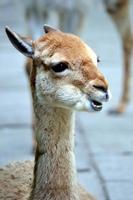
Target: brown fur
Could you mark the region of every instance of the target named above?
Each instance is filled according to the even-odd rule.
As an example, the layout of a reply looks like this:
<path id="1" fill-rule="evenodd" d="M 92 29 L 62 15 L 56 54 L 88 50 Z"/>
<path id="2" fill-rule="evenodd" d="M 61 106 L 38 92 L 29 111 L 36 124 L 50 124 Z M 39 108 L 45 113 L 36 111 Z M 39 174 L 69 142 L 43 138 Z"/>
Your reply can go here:
<path id="1" fill-rule="evenodd" d="M 26 161 L 22 163 L 16 162 L 18 163 L 11 164 L 7 166 L 4 168 L 0 168 L 0 199 L 3 200 L 28 200 L 29 195 L 31 190 L 31 186 L 33 181 L 33 176 L 34 162 L 32 161 Z M 90 195 L 79 185 L 79 193 L 83 200 L 94 200 L 94 198 Z"/>

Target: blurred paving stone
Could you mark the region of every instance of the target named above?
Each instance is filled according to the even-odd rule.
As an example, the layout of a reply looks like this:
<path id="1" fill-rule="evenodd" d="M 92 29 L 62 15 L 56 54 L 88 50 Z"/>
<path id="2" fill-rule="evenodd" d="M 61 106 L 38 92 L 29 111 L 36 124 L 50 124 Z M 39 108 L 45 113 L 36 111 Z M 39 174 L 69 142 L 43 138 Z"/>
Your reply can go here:
<path id="1" fill-rule="evenodd" d="M 1 129 L 0 127 L 0 165 L 4 165 L 14 161 L 22 161 L 24 160 L 33 159 L 32 148 L 32 137 L 31 130 L 32 129 L 23 127 L 24 128 L 5 128 Z"/>
<path id="2" fill-rule="evenodd" d="M 18 90 L 20 91 L 10 90 L 6 92 L 4 91 L 0 91 L 1 100 L 2 104 L 0 104 L 0 111 L 1 109 L 0 116 L 0 125 L 5 124 L 31 124 L 31 107 L 29 95 L 28 91 Z"/>
<path id="3" fill-rule="evenodd" d="M 20 87 L 25 89 L 26 90 L 27 90 L 27 86 L 28 82 L 25 71 L 24 64 L 25 59 L 24 58 L 21 54 L 17 54 L 17 50 L 16 50 L 11 46 L 12 48 L 10 53 L 5 51 L 4 52 L 0 54 L 1 65 L 0 82 L 0 90 L 4 88 L 5 90 L 8 89 L 15 89 Z"/>
<path id="4" fill-rule="evenodd" d="M 94 171 L 89 171 L 91 172 L 78 173 L 78 175 L 79 181 L 82 186 L 84 186 L 85 189 L 93 195 L 96 199 L 101 200 L 106 200 L 105 196 L 102 190 L 101 184 L 98 179 L 97 176 Z"/>
<path id="5" fill-rule="evenodd" d="M 6 50 L 7 44 L 9 47 L 9 43 L 6 43 L 7 39 L 7 36 L 5 34 L 5 26 L 7 25 L 13 28 L 15 31 L 22 32 L 23 29 L 23 33 L 26 33 L 26 21 L 24 16 L 24 12 L 23 1 L 17 0 L 0 0 L 3 1 L 0 5 L 0 38 L 1 43 L 0 44 L 0 49 L 5 50 Z"/>
<path id="6" fill-rule="evenodd" d="M 108 182 L 106 183 L 107 185 L 110 196 L 110 199 L 115 200 L 132 200 L 133 198 L 133 181 L 119 181 L 115 182 Z"/>
<path id="7" fill-rule="evenodd" d="M 95 156 L 95 160 L 104 179 L 104 180 L 111 181 L 133 181 L 133 169 L 132 171 L 133 165 L 133 155 L 130 155 L 126 154 L 128 155 L 119 156 L 115 155 L 99 156 Z"/>
<path id="8" fill-rule="evenodd" d="M 77 160 L 76 161 L 77 169 L 81 171 L 89 171 L 92 167 L 90 161 L 88 159 L 88 152 L 86 148 L 85 149 L 85 144 L 82 137 L 80 136 L 80 132 L 79 134 L 77 130 L 76 135 L 76 141 L 75 148 L 76 156 Z"/>
<path id="9" fill-rule="evenodd" d="M 107 109 L 106 111 L 103 107 L 103 111 L 102 111 L 98 113 L 78 113 L 77 120 L 78 121 L 80 121 L 83 126 L 83 130 L 86 131 L 86 136 L 87 134 L 89 139 L 89 134 L 96 131 L 98 133 L 102 135 L 103 134 L 105 134 L 111 131 L 114 133 L 112 134 L 122 133 L 122 135 L 127 135 L 129 131 L 129 135 L 133 128 L 131 121 L 132 122 L 133 113 L 131 109 L 131 112 L 128 112 L 120 116 L 120 115 L 112 116 L 107 114 Z M 111 106 L 109 104 L 107 108 Z M 112 103 L 107 103 L 110 104 Z M 126 133 L 127 130 L 127 134 Z M 132 107 L 132 104 L 131 105 Z"/>
<path id="10" fill-rule="evenodd" d="M 132 199 L 132 192 L 131 187 L 133 180 L 133 174 L 132 170 L 133 162 L 133 149 L 132 151 L 133 143 L 133 136 L 132 132 L 133 128 L 131 120 L 133 115 L 132 113 L 128 113 L 120 117 L 113 117 L 107 116 L 105 112 L 101 113 L 95 114 L 80 113 L 77 118 L 78 124 L 79 129 L 80 133 L 84 139 L 84 143 L 86 143 L 85 148 L 88 146 L 90 151 L 88 159 L 92 158 L 93 164 L 93 169 L 101 181 L 100 187 L 104 183 L 106 193 L 107 192 L 109 199 L 113 200 L 117 200 Z M 116 195 L 114 192 L 114 187 L 118 193 Z M 123 189 L 118 188 L 121 186 Z"/>
<path id="11" fill-rule="evenodd" d="M 128 131 L 128 135 L 124 134 L 124 131 L 120 133 L 118 132 L 119 133 L 108 131 L 103 133 L 99 132 L 99 133 L 93 131 L 89 134 L 89 138 L 87 138 L 91 148 L 94 155 L 106 155 L 110 156 L 115 155 L 123 155 L 123 156 L 127 154 L 132 155 L 133 155 L 133 137 L 132 130 L 130 131 Z M 103 139 L 104 137 L 104 141 Z"/>

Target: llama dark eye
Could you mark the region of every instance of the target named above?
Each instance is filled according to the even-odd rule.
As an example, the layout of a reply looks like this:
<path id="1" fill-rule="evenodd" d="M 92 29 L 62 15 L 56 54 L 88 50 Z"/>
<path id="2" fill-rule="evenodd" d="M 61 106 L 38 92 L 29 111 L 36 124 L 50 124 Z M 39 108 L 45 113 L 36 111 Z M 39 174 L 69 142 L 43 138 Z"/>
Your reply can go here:
<path id="1" fill-rule="evenodd" d="M 97 62 L 99 63 L 100 62 L 100 58 L 98 56 L 97 58 Z"/>
<path id="2" fill-rule="evenodd" d="M 61 63 L 54 64 L 51 66 L 52 70 L 57 73 L 63 72 L 64 70 L 68 69 L 68 64 L 67 63 L 59 62 Z"/>

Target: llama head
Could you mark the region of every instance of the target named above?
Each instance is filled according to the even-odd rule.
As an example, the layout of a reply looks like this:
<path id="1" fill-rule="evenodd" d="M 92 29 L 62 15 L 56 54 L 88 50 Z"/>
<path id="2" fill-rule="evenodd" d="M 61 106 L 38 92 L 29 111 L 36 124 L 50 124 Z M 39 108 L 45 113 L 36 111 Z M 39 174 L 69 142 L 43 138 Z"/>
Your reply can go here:
<path id="1" fill-rule="evenodd" d="M 10 40 L 15 47 L 22 53 L 28 57 L 33 58 L 33 64 L 31 72 L 31 81 L 33 96 L 40 104 L 55 107 L 61 107 L 69 109 L 87 111 L 98 111 L 102 109 L 102 102 L 108 101 L 110 96 L 107 81 L 97 67 L 98 60 L 96 55 L 91 48 L 86 45 L 80 38 L 74 35 L 62 32 L 51 27 L 44 25 L 45 34 L 37 40 L 33 41 L 27 38 L 24 38 L 19 35 L 11 30 L 7 26 L 6 32 Z"/>

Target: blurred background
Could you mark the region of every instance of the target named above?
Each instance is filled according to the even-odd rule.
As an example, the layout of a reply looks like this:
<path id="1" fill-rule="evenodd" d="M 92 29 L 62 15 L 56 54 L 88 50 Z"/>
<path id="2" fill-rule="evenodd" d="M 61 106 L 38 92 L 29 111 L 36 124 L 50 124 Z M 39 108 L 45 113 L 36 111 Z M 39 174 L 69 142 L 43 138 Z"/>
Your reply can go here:
<path id="1" fill-rule="evenodd" d="M 22 35 L 29 35 L 36 38 L 43 34 L 43 24 L 48 24 L 59 28 L 64 31 L 74 33 L 80 36 L 97 54 L 100 58 L 99 67 L 109 81 L 111 93 L 113 97 L 112 100 L 104 105 L 104 109 L 99 113 L 77 113 L 76 134 L 76 155 L 78 175 L 81 183 L 90 192 L 100 200 L 133 200 L 133 109 L 133 72 L 132 68 L 133 60 L 133 54 L 131 58 L 130 83 L 130 100 L 125 110 L 122 114 L 108 114 L 109 108 L 114 108 L 118 106 L 123 89 L 124 65 L 123 47 L 120 35 L 116 28 L 114 21 L 107 11 L 111 8 L 112 13 L 119 12 L 121 8 L 124 9 L 124 2 L 128 2 L 127 0 L 61 0 L 1 0 L 0 3 L 0 92 L 0 166 L 4 166 L 10 162 L 34 159 L 32 133 L 32 111 L 30 91 L 24 65 L 26 59 L 14 49 L 7 38 L 4 29 L 5 25 L 9 26 L 14 30 Z M 129 5 L 131 27 L 133 27 L 133 0 L 129 0 Z M 121 27 L 126 26 L 125 14 L 120 16 L 122 20 Z"/>

